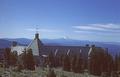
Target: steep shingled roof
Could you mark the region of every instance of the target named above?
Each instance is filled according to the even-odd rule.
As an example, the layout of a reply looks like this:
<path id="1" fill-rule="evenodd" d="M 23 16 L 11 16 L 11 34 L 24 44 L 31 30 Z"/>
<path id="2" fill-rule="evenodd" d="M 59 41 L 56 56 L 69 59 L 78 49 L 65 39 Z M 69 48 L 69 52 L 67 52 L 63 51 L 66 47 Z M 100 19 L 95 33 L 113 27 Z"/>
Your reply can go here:
<path id="1" fill-rule="evenodd" d="M 43 44 L 40 40 L 39 38 L 39 34 L 37 33 L 36 32 L 34 40 L 30 43 L 26 49 L 29 50 L 27 49 L 32 49 L 34 57 L 35 56 L 39 56 L 40 48 Z"/>
<path id="2" fill-rule="evenodd" d="M 89 50 L 90 50 L 90 47 L 80 46 L 44 46 L 40 48 L 40 54 L 43 55 L 47 55 L 52 52 L 55 56 L 66 55 L 71 55 L 69 56 L 78 55 L 83 54 L 81 55 L 87 59 Z"/>

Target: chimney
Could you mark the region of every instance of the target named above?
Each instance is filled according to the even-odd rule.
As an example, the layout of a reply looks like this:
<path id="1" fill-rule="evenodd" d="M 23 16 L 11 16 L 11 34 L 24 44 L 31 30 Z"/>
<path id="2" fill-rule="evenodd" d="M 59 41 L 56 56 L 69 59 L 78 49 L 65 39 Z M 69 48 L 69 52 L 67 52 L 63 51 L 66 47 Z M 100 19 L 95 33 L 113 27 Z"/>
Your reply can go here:
<path id="1" fill-rule="evenodd" d="M 89 44 L 86 44 L 86 47 L 89 47 Z"/>
<path id="2" fill-rule="evenodd" d="M 12 44 L 13 47 L 17 46 L 17 42 L 15 41 L 13 41 Z"/>
<path id="3" fill-rule="evenodd" d="M 93 48 L 96 46 L 94 44 L 90 46 Z"/>

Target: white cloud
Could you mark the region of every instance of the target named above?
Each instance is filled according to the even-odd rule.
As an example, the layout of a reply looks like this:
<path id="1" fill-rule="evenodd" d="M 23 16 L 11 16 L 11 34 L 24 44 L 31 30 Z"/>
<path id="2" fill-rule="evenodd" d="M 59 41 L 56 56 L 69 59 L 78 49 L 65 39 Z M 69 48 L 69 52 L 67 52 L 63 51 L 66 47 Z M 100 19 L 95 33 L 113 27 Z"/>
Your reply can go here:
<path id="1" fill-rule="evenodd" d="M 119 24 L 87 24 L 87 25 L 73 26 L 74 29 L 75 29 L 76 32 L 78 32 L 78 29 L 80 31 L 82 30 L 82 31 L 99 31 L 100 32 L 106 31 L 106 32 L 120 32 L 120 25 Z M 77 31 L 76 31 L 77 30 Z"/>
<path id="2" fill-rule="evenodd" d="M 93 26 L 74 26 L 74 28 L 82 30 L 97 30 L 101 31 L 102 29 L 102 31 L 106 29 L 102 28 L 101 28 Z"/>
<path id="3" fill-rule="evenodd" d="M 91 24 L 91 26 L 96 27 L 107 29 L 119 29 L 120 31 L 120 24 Z"/>
<path id="4" fill-rule="evenodd" d="M 46 28 L 35 30 L 37 29 L 35 29 L 30 28 L 25 30 L 32 31 L 36 32 L 34 31 L 43 32 L 53 33 L 56 32 L 62 32 L 62 30 L 50 29 L 44 29 Z"/>

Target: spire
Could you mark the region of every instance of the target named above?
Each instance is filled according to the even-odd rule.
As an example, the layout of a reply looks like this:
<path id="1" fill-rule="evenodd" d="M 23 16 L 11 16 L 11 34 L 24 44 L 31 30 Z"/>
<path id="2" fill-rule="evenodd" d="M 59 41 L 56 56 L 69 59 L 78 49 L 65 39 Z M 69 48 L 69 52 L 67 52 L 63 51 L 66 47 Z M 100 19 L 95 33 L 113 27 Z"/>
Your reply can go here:
<path id="1" fill-rule="evenodd" d="M 32 49 L 33 53 L 33 55 L 35 55 L 39 56 L 40 54 L 40 48 L 43 44 L 39 38 L 38 28 L 36 24 L 36 31 L 34 40 L 28 45 L 27 50 L 30 49 Z"/>

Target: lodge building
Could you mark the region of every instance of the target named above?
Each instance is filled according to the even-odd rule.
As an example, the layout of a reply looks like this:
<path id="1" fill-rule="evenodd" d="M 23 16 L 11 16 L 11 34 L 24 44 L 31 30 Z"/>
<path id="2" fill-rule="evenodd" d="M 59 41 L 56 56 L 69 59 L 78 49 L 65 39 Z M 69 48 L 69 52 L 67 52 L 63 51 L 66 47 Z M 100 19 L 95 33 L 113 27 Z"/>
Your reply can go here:
<path id="1" fill-rule="evenodd" d="M 37 60 L 39 62 L 43 61 L 43 58 L 48 57 L 49 53 L 53 53 L 54 56 L 58 57 L 62 55 L 67 55 L 71 56 L 76 55 L 77 56 L 78 55 L 82 55 L 84 58 L 85 59 L 87 60 L 89 57 L 92 51 L 92 47 L 87 46 L 89 45 L 83 46 L 58 46 L 54 45 L 56 46 L 44 45 L 40 39 L 39 38 L 39 33 L 36 33 L 34 38 L 32 42 L 27 46 L 12 45 L 11 48 L 11 52 L 17 52 L 19 55 L 23 53 L 22 50 L 23 52 L 26 48 L 26 50 L 31 49 L 32 49 L 33 54 L 34 56 Z M 101 47 L 96 47 L 98 49 Z"/>

